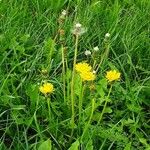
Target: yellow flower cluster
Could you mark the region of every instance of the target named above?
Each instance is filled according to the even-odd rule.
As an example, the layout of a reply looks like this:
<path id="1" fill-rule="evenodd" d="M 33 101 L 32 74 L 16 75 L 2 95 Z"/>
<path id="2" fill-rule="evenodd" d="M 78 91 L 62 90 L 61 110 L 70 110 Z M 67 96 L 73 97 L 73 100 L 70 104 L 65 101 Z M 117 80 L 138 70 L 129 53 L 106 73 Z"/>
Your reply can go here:
<path id="1" fill-rule="evenodd" d="M 40 91 L 41 92 L 46 95 L 46 94 L 51 93 L 54 91 L 54 88 L 52 84 L 50 83 L 45 83 L 41 86 L 40 87 L 39 89 Z"/>
<path id="2" fill-rule="evenodd" d="M 115 70 L 110 70 L 112 71 L 107 71 L 106 76 L 107 80 L 110 82 L 117 80 L 121 79 L 120 78 L 120 74 L 121 76 L 120 72 L 118 72 Z"/>
<path id="3" fill-rule="evenodd" d="M 88 64 L 84 62 L 83 63 L 79 63 L 75 65 L 75 68 L 78 73 L 79 71 L 80 76 L 83 81 L 91 81 L 95 80 L 96 76 L 95 75 L 92 71 L 92 67 Z"/>

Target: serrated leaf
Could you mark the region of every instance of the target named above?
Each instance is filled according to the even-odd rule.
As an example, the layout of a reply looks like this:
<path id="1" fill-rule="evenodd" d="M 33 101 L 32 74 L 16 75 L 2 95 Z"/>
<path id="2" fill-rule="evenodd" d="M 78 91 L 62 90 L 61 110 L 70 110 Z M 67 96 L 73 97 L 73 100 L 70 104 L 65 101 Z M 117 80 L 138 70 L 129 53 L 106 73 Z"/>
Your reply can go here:
<path id="1" fill-rule="evenodd" d="M 80 144 L 78 139 L 73 143 L 72 143 L 71 147 L 67 150 L 78 150 L 78 148 Z"/>
<path id="2" fill-rule="evenodd" d="M 110 107 L 106 107 L 104 113 L 112 113 L 112 109 Z"/>
<path id="3" fill-rule="evenodd" d="M 148 144 L 146 139 L 144 138 L 139 138 L 139 140 L 143 145 L 147 146 Z"/>
<path id="4" fill-rule="evenodd" d="M 89 140 L 86 146 L 86 150 L 93 150 L 93 145 L 92 140 Z"/>
<path id="5" fill-rule="evenodd" d="M 75 94 L 79 96 L 81 94 L 81 90 L 82 82 L 80 77 L 77 73 L 75 77 L 75 78 L 74 82 L 75 80 L 74 84 L 74 88 Z"/>
<path id="6" fill-rule="evenodd" d="M 39 150 L 51 150 L 52 149 L 51 140 L 49 139 L 45 141 L 41 143 L 41 144 L 38 149 Z"/>
<path id="7" fill-rule="evenodd" d="M 127 144 L 126 145 L 124 149 L 125 150 L 131 150 L 131 142 Z"/>

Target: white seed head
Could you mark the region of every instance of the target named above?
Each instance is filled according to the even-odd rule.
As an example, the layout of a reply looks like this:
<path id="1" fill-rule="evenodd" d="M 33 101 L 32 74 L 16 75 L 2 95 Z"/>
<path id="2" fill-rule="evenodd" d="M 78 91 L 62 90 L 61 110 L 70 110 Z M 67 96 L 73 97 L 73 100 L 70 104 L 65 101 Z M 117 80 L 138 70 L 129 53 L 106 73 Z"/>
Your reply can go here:
<path id="1" fill-rule="evenodd" d="M 85 52 L 86 57 L 87 56 L 91 55 L 91 51 L 87 50 Z"/>
<path id="2" fill-rule="evenodd" d="M 75 28 L 81 28 L 82 25 L 80 23 L 76 23 L 75 26 Z"/>
<path id="3" fill-rule="evenodd" d="M 109 38 L 110 37 L 110 33 L 106 33 L 105 36 L 105 38 Z"/>
<path id="4" fill-rule="evenodd" d="M 66 16 L 67 15 L 67 11 L 65 10 L 63 10 L 61 14 L 62 16 Z"/>
<path id="5" fill-rule="evenodd" d="M 87 31 L 87 29 L 83 27 L 82 26 L 80 23 L 76 23 L 71 31 L 74 35 L 79 35 L 79 36 L 83 34 Z"/>
<path id="6" fill-rule="evenodd" d="M 96 72 L 97 71 L 93 70 L 93 74 L 96 74 Z"/>
<path id="7" fill-rule="evenodd" d="M 99 52 L 99 50 L 98 46 L 94 47 L 93 50 L 97 52 L 98 50 Z"/>

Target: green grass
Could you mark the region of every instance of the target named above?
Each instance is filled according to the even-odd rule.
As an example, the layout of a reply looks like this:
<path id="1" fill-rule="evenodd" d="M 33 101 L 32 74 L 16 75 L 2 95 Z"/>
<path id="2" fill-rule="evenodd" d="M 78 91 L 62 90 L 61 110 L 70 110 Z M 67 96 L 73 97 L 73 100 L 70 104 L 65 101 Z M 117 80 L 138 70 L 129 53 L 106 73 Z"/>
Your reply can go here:
<path id="1" fill-rule="evenodd" d="M 149 17 L 150 7 L 150 0 L 91 0 L 31 0 L 1 0 L 0 3 L 0 136 L 0 150 L 10 149 L 13 150 L 48 149 L 69 150 L 75 150 L 79 149 L 84 150 L 139 150 L 150 149 L 150 75 L 150 21 Z M 84 50 L 89 50 L 93 51 L 94 46 L 98 46 L 100 50 L 94 58 L 98 64 L 104 58 L 96 75 L 96 80 L 94 81 L 95 89 L 91 91 L 89 87 L 92 82 L 82 83 L 80 76 L 75 73 L 73 96 L 74 101 L 72 104 L 70 94 L 75 46 L 75 36 L 70 32 L 76 22 L 80 22 L 83 26 L 87 28 L 87 32 L 79 37 L 78 45 L 77 62 L 86 61 L 93 67 L 93 59 L 84 55 Z M 109 97 L 108 96 L 110 85 L 105 78 L 106 70 L 115 69 L 121 72 L 121 80 L 114 83 Z M 53 84 L 55 89 L 54 93 L 46 97 L 39 91 L 39 87 L 45 80 Z M 58 20 L 63 9 L 67 9 L 68 13 L 63 24 L 60 26 Z M 59 37 L 58 31 L 61 27 L 65 32 L 65 36 Z M 62 47 L 66 47 L 64 54 L 65 59 L 63 71 L 62 51 Z M 110 33 L 110 37 L 108 41 L 104 41 L 105 33 Z M 72 122 L 72 105 L 74 108 L 74 122 Z M 47 69 L 48 73 L 42 74 L 41 69 Z M 109 52 L 108 57 L 104 56 L 108 48 Z M 47 103 L 48 99 L 50 103 L 49 109 Z M 104 105 L 107 100 L 106 110 Z M 85 84 L 84 90 L 82 84 Z M 101 112 L 104 108 L 104 114 Z"/>

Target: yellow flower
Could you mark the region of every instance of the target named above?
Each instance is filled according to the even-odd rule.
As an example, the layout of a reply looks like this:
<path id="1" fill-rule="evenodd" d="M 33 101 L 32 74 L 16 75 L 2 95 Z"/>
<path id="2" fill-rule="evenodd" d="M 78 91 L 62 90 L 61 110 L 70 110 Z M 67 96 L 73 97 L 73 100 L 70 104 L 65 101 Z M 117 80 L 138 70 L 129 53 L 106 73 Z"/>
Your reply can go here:
<path id="1" fill-rule="evenodd" d="M 79 71 L 80 76 L 83 81 L 91 81 L 95 80 L 96 76 L 95 75 L 92 71 L 92 67 L 87 63 L 81 62 L 83 63 L 79 63 L 75 65 L 75 68 L 78 73 Z"/>
<path id="2" fill-rule="evenodd" d="M 90 72 L 92 68 L 89 64 L 82 62 L 83 63 L 79 63 L 75 65 L 75 67 L 76 71 L 80 73 L 85 72 Z"/>
<path id="3" fill-rule="evenodd" d="M 96 77 L 94 73 L 92 72 L 88 72 L 84 71 L 86 72 L 82 72 L 81 71 L 80 76 L 83 81 L 91 81 L 95 80 Z"/>
<path id="4" fill-rule="evenodd" d="M 41 93 L 42 92 L 44 94 L 52 93 L 54 90 L 54 88 L 52 84 L 50 83 L 45 83 L 41 86 L 40 87 L 39 89 Z"/>
<path id="5" fill-rule="evenodd" d="M 106 76 L 107 80 L 110 82 L 114 81 L 115 80 L 119 80 L 120 78 L 120 74 L 121 76 L 120 72 L 118 72 L 115 70 L 110 70 L 112 71 L 107 71 Z"/>

